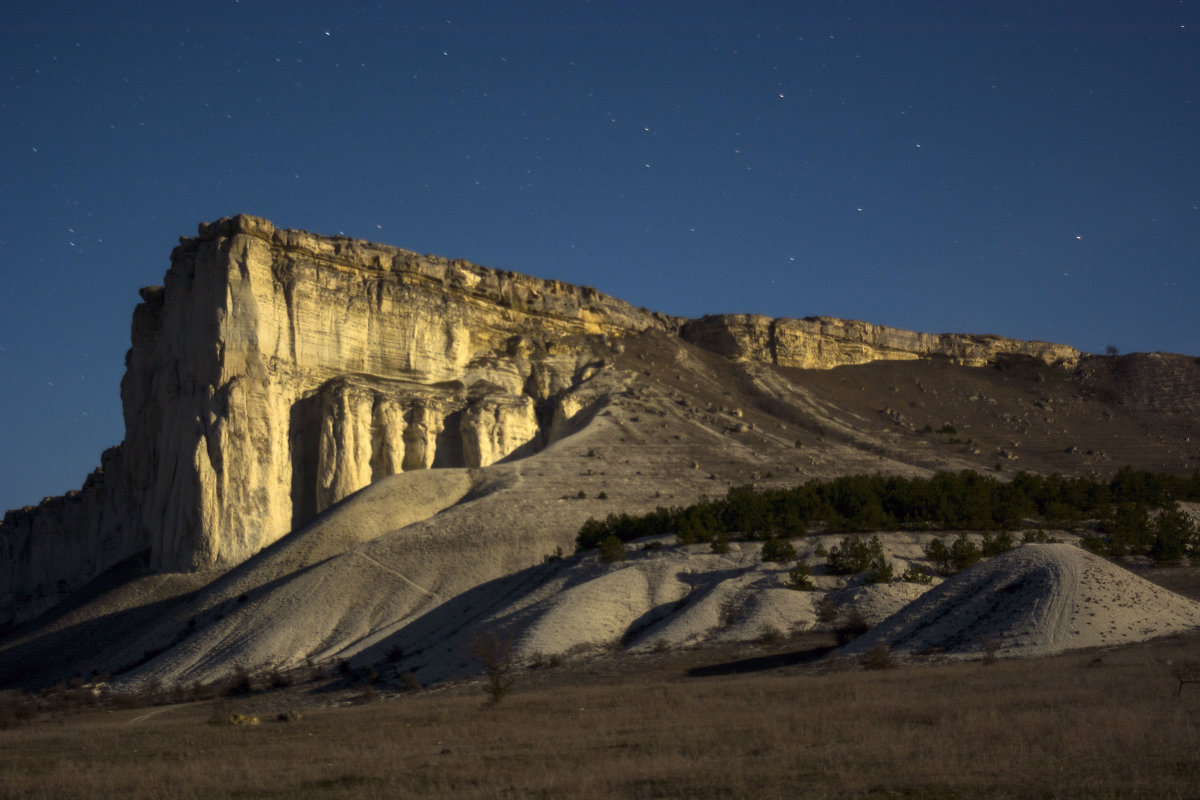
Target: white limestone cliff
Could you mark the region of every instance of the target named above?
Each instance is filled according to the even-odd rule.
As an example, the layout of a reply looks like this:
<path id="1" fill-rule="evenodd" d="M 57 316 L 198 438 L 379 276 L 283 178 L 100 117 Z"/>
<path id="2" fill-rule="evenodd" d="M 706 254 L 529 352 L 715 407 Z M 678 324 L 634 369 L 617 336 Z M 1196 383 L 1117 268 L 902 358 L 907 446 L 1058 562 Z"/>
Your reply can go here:
<path id="1" fill-rule="evenodd" d="M 611 362 L 622 337 L 653 328 L 735 359 L 815 369 L 882 359 L 940 357 L 975 366 L 1007 353 L 1020 353 L 1051 363 L 1072 365 L 1080 353 L 1062 346 L 990 337 L 922 334 L 827 318 L 793 320 L 734 314 L 689 321 L 641 310 L 591 289 L 414 253 L 389 246 L 277 228 L 264 219 L 242 216 L 201 225 L 197 237 L 181 238 L 162 286 L 145 288 L 133 316 L 130 350 L 121 389 L 126 435 L 79 492 L 7 514 L 0 528 L 0 625 L 31 618 L 115 564 L 134 558 L 156 571 L 219 570 L 237 564 L 373 481 L 401 472 L 442 467 L 482 467 L 533 451 L 571 430 L 571 418 L 600 400 L 591 378 Z"/>

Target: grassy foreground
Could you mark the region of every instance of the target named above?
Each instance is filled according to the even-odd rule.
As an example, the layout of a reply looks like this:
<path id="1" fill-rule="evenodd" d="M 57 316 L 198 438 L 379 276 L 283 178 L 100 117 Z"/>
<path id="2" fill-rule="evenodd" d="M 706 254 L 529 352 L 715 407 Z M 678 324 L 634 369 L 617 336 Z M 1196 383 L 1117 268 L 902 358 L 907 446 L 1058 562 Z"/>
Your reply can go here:
<path id="1" fill-rule="evenodd" d="M 1118 650 L 1027 661 L 911 666 L 873 671 L 800 667 L 698 678 L 675 669 L 644 673 L 519 676 L 510 694 L 493 707 L 478 686 L 401 696 L 362 705 L 307 710 L 299 721 L 278 722 L 259 696 L 216 709 L 223 718 L 240 707 L 263 718 L 258 726 L 215 724 L 214 702 L 116 711 L 88 711 L 0 731 L 0 798 L 314 798 L 623 797 L 1186 798 L 1200 796 L 1200 686 L 1185 686 L 1178 698 L 1170 664 L 1197 658 L 1200 640 L 1189 636 Z"/>

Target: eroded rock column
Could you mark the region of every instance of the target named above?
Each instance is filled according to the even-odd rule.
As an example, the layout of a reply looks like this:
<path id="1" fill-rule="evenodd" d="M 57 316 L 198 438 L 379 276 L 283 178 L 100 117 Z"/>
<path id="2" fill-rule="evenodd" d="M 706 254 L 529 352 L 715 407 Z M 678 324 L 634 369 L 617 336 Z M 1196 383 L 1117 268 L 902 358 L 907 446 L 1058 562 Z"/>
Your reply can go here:
<path id="1" fill-rule="evenodd" d="M 321 420 L 316 493 L 316 508 L 319 512 L 369 484 L 372 479 L 372 450 L 374 411 L 374 393 L 346 384 L 335 384 L 324 393 Z"/>
<path id="2" fill-rule="evenodd" d="M 437 439 L 444 427 L 443 411 L 438 404 L 427 401 L 418 401 L 413 404 L 403 436 L 404 446 L 403 471 L 432 468 L 437 448 Z"/>
<path id="3" fill-rule="evenodd" d="M 488 397 L 474 403 L 463 412 L 460 425 L 464 462 L 467 467 L 480 467 L 492 464 L 537 438 L 540 434 L 533 399 L 526 395 L 510 397 Z"/>

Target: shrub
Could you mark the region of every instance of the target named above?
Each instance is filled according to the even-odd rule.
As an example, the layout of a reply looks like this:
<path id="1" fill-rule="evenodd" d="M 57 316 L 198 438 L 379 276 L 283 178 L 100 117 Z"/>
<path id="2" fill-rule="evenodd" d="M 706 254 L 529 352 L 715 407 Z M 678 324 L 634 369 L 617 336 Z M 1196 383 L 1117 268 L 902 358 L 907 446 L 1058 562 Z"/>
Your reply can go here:
<path id="1" fill-rule="evenodd" d="M 599 553 L 601 560 L 605 563 L 612 563 L 626 560 L 626 549 L 624 544 L 616 535 L 610 535 L 599 544 Z"/>
<path id="2" fill-rule="evenodd" d="M 955 572 L 965 569 L 979 562 L 983 556 L 980 547 L 968 538 L 965 533 L 960 533 L 950 548 L 950 554 Z"/>
<path id="3" fill-rule="evenodd" d="M 498 704 L 508 692 L 512 684 L 511 673 L 513 666 L 512 632 L 501 634 L 494 631 L 479 634 L 472 638 L 468 646 L 469 652 L 484 668 L 488 678 L 485 690 L 493 705 Z"/>
<path id="4" fill-rule="evenodd" d="M 927 585 L 932 583 L 932 577 L 928 572 L 926 568 L 920 565 L 910 565 L 901 576 L 902 581 L 918 584 Z"/>
<path id="5" fill-rule="evenodd" d="M 730 547 L 727 535 L 722 531 L 715 536 L 710 543 L 710 549 L 713 554 L 725 554 L 730 552 Z"/>
<path id="6" fill-rule="evenodd" d="M 871 628 L 859 610 L 855 609 L 850 612 L 843 624 L 836 629 L 835 633 L 839 646 L 844 645 L 864 634 Z"/>
<path id="7" fill-rule="evenodd" d="M 258 726 L 261 720 L 256 716 L 239 713 L 233 713 L 228 716 L 226 721 L 228 725 L 241 726 Z"/>
<path id="8" fill-rule="evenodd" d="M 982 552 L 979 546 L 969 539 L 965 533 L 960 533 L 950 547 L 946 547 L 940 538 L 934 538 L 925 548 L 926 555 L 934 565 L 938 572 L 944 575 L 952 575 L 977 563 L 982 557 Z"/>
<path id="9" fill-rule="evenodd" d="M 801 591 L 811 591 L 815 590 L 815 585 L 812 580 L 812 569 L 806 560 L 800 560 L 794 568 L 789 571 L 787 586 L 789 588 Z"/>
<path id="10" fill-rule="evenodd" d="M 1089 533 L 1080 540 L 1080 545 L 1085 549 L 1097 555 L 1119 557 L 1125 554 L 1116 552 L 1107 538 L 1101 535 L 1094 533 Z"/>
<path id="11" fill-rule="evenodd" d="M 847 536 L 841 540 L 840 544 L 830 548 L 827 558 L 827 570 L 833 574 L 854 574 L 865 571 L 871 567 L 872 553 L 870 544 L 859 536 Z"/>
<path id="12" fill-rule="evenodd" d="M 990 637 L 985 637 L 982 641 L 982 645 L 985 652 L 985 656 L 983 660 L 983 664 L 995 664 L 998 660 L 998 653 L 1000 649 L 1000 641 Z"/>
<path id="13" fill-rule="evenodd" d="M 758 643 L 770 645 L 778 644 L 783 641 L 785 637 L 783 632 L 778 628 L 768 624 L 764 624 L 760 629 L 758 640 L 757 638 Z"/>
<path id="14" fill-rule="evenodd" d="M 576 539 L 576 548 L 577 552 L 597 547 L 608 535 L 604 521 L 588 518 L 581 527 Z"/>
<path id="15" fill-rule="evenodd" d="M 1015 543 L 1011 535 L 1007 531 L 1004 531 L 994 536 L 989 532 L 984 532 L 982 543 L 982 557 L 992 557 L 1011 550 L 1015 547 Z"/>
<path id="16" fill-rule="evenodd" d="M 226 696 L 240 696 L 250 694 L 253 690 L 251 678 L 247 670 L 243 666 L 238 666 L 223 693 Z"/>
<path id="17" fill-rule="evenodd" d="M 827 623 L 831 623 L 835 621 L 838 615 L 838 610 L 834 603 L 827 594 L 819 600 L 817 604 L 817 617 L 820 622 Z"/>
<path id="18" fill-rule="evenodd" d="M 775 537 L 771 537 L 764 542 L 761 549 L 762 562 L 786 562 L 794 560 L 797 554 L 794 547 L 786 540 Z"/>
<path id="19" fill-rule="evenodd" d="M 864 668 L 870 670 L 878 670 L 895 668 L 897 665 L 889 647 L 885 645 L 879 645 L 863 653 L 861 658 L 861 662 Z"/>
<path id="20" fill-rule="evenodd" d="M 1173 561 L 1188 553 L 1196 551 L 1198 542 L 1197 528 L 1188 515 L 1176 506 L 1163 511 L 1154 521 L 1153 529 L 1155 538 L 1150 550 L 1151 557 L 1160 562 Z"/>
<path id="21" fill-rule="evenodd" d="M 867 579 L 871 583 L 883 583 L 892 580 L 895 570 L 884 554 L 882 543 L 878 536 L 872 536 L 868 541 L 859 536 L 848 536 L 842 540 L 840 544 L 830 549 L 827 559 L 827 569 L 834 574 L 855 574 L 866 571 L 871 571 Z"/>
<path id="22" fill-rule="evenodd" d="M 0 695 L 0 731 L 21 726 L 33 719 L 36 714 L 36 703 L 32 698 L 22 692 L 14 691 L 2 691 Z"/>
<path id="23" fill-rule="evenodd" d="M 873 558 L 867 579 L 867 583 L 873 584 L 886 583 L 891 582 L 894 577 L 894 565 L 881 554 L 878 558 Z"/>

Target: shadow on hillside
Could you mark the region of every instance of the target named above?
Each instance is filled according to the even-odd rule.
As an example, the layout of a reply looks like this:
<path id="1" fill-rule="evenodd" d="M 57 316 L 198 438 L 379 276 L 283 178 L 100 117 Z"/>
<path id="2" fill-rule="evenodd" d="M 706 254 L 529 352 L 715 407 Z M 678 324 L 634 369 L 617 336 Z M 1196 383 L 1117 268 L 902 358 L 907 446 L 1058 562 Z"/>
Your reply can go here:
<path id="1" fill-rule="evenodd" d="M 798 649 L 690 668 L 686 673 L 688 677 L 708 677 L 758 672 L 815 663 L 836 650 L 837 646 L 830 637 L 823 637 L 804 642 L 802 647 Z"/>

